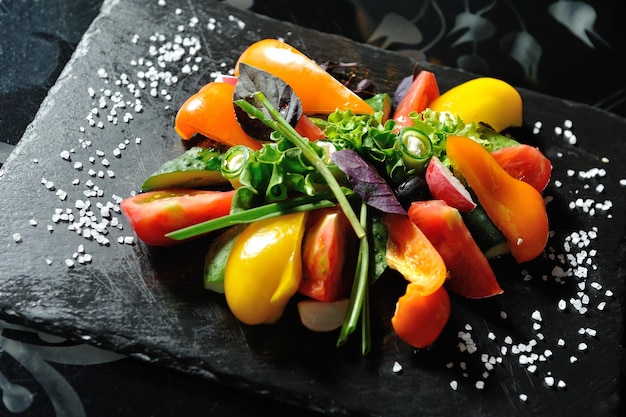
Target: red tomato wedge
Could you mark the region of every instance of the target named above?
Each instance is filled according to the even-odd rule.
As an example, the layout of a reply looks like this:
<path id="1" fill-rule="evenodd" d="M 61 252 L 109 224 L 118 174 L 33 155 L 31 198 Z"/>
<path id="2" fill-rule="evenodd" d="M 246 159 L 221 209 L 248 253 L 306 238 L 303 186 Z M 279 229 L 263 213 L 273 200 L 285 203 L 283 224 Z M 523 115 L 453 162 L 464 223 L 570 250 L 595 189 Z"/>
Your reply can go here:
<path id="1" fill-rule="evenodd" d="M 383 218 L 383 224 L 387 227 L 389 235 L 386 250 L 386 260 L 389 267 L 401 273 L 406 280 L 414 284 L 422 295 L 428 295 L 436 291 L 444 284 L 447 273 L 446 266 L 441 256 L 420 229 L 406 215 L 392 214 L 386 214 Z"/>
<path id="2" fill-rule="evenodd" d="M 408 211 L 409 217 L 422 231 L 437 250 L 445 262 L 449 275 L 445 283 L 446 287 L 451 291 L 462 296 L 470 298 L 484 298 L 503 293 L 498 283 L 497 279 L 486 258 L 474 240 L 464 223 L 459 211 L 440 200 L 413 202 Z"/>
<path id="3" fill-rule="evenodd" d="M 405 295 L 401 296 L 396 305 L 396 309 L 391 321 L 394 330 L 398 337 L 415 348 L 426 348 L 433 344 L 444 328 L 449 318 L 451 310 L 451 302 L 445 287 L 441 287 L 431 294 L 422 295 L 419 285 L 408 283 Z"/>
<path id="4" fill-rule="evenodd" d="M 303 137 L 313 141 L 319 140 L 325 138 L 325 135 L 322 129 L 312 122 L 309 117 L 304 114 L 302 114 L 296 125 L 294 129 Z"/>
<path id="5" fill-rule="evenodd" d="M 148 192 L 125 198 L 120 204 L 123 211 L 130 223 L 138 238 L 148 245 L 159 246 L 171 246 L 182 242 L 164 236 L 166 234 L 179 229 L 229 214 L 234 190 L 225 191 L 192 190 L 186 189 L 168 189 Z"/>
<path id="6" fill-rule="evenodd" d="M 393 118 L 396 122 L 399 129 L 409 126 L 413 126 L 413 123 L 409 116 L 413 112 L 421 112 L 427 108 L 429 104 L 437 98 L 440 94 L 438 84 L 434 73 L 422 69 L 414 79 L 409 89 L 396 108 L 393 114 Z"/>
<path id="7" fill-rule="evenodd" d="M 303 275 L 299 288 L 299 292 L 307 296 L 320 301 L 335 301 L 348 296 L 352 278 L 350 273 L 344 274 L 345 270 L 344 266 L 349 258 L 349 249 L 353 246 L 351 240 L 351 227 L 348 220 L 339 207 L 331 207 L 331 208 L 315 210 L 310 213 L 303 241 L 302 250 Z"/>
<path id="8" fill-rule="evenodd" d="M 491 153 L 501 167 L 510 175 L 515 178 L 525 182 L 531 185 L 540 192 L 544 190 L 550 180 L 552 169 L 552 165 L 549 159 L 545 157 L 541 151 L 537 148 L 526 144 L 522 144 L 514 146 L 500 149 Z"/>
<path id="9" fill-rule="evenodd" d="M 198 133 L 225 145 L 232 146 L 241 144 L 253 149 L 260 149 L 262 143 L 248 136 L 242 129 L 237 120 L 232 97 L 236 86 L 229 82 L 211 82 L 204 86 L 195 94 L 188 98 L 178 111 L 175 121 L 175 131 L 184 139 L 189 139 L 194 135 Z"/>

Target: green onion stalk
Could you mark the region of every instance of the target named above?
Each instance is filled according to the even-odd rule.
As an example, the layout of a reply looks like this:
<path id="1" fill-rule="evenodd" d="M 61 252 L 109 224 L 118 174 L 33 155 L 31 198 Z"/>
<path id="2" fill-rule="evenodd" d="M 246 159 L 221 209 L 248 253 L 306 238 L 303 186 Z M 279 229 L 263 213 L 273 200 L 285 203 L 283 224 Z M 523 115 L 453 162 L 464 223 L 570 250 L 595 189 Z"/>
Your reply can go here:
<path id="1" fill-rule="evenodd" d="M 361 321 L 361 350 L 363 355 L 367 355 L 370 350 L 371 341 L 370 330 L 369 293 L 369 257 L 370 255 L 369 242 L 366 234 L 359 242 L 359 250 L 356 269 L 347 312 L 337 342 L 338 347 L 344 345 L 349 337 L 356 329 L 360 317 Z M 366 202 L 361 202 L 360 223 L 365 229 L 368 221 Z"/>
<path id="2" fill-rule="evenodd" d="M 260 120 L 273 129 L 283 135 L 302 151 L 304 156 L 324 178 L 335 197 L 339 205 L 346 216 L 359 239 L 363 238 L 366 234 L 364 227 L 361 224 L 341 187 L 332 173 L 324 162 L 311 147 L 309 141 L 301 136 L 280 114 L 269 101 L 262 92 L 255 92 L 254 97 L 270 112 L 271 118 L 266 115 L 262 110 L 242 99 L 234 101 L 239 106 L 251 116 Z"/>

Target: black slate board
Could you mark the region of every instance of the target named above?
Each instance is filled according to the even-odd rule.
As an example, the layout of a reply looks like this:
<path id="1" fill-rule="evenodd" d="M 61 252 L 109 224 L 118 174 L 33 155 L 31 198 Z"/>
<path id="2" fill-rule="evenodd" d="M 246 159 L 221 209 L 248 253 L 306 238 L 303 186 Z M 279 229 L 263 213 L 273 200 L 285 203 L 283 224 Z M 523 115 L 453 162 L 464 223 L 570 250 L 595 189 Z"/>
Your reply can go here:
<path id="1" fill-rule="evenodd" d="M 625 201 L 620 181 L 626 174 L 619 160 L 625 120 L 584 106 L 524 91 L 525 125 L 513 134 L 541 148 L 554 162 L 553 182 L 546 191 L 554 235 L 544 258 L 520 267 L 506 258 L 493 263 L 506 294 L 483 302 L 453 298 L 453 315 L 441 338 L 429 351 L 415 352 L 394 337 L 388 322 L 402 283 L 392 277 L 373 287 L 373 354 L 360 358 L 356 342 L 336 350 L 336 334 L 311 334 L 298 325 L 292 306 L 276 326 L 252 328 L 240 325 L 228 311 L 221 296 L 202 290 L 201 263 L 209 239 L 167 250 L 117 242 L 132 233 L 122 215 L 113 212 L 124 228 L 107 225 L 107 246 L 68 230 L 68 221 L 52 221 L 56 209 L 77 214 L 76 200 L 90 201 L 97 221 L 103 220 L 98 206 L 131 194 L 163 162 L 180 154 L 185 149 L 171 128 L 177 106 L 210 79 L 211 72 L 230 69 L 242 48 L 263 37 L 281 37 L 317 60 L 357 61 L 362 64 L 358 75 L 373 78 L 381 90 L 392 91 L 399 80 L 411 72 L 415 63 L 403 56 L 229 8 L 221 3 L 167 0 L 166 6 L 138 1 L 107 1 L 5 167 L 0 178 L 0 237 L 4 254 L 0 262 L 0 317 L 46 331 L 86 341 L 225 384 L 241 391 L 333 415 L 435 416 L 450 415 L 616 415 L 619 405 L 623 306 Z M 594 232 L 580 260 L 588 271 L 587 278 L 565 278 L 561 284 L 552 275 L 556 267 L 568 268 L 558 257 L 582 252 L 565 248 L 574 232 Z M 160 62 L 180 79 L 168 85 L 162 77 L 141 90 L 141 112 L 135 112 L 130 86 L 150 77 L 146 61 Z M 421 64 L 437 74 L 442 91 L 471 75 L 454 70 Z M 181 41 L 195 35 L 202 48 L 195 54 L 168 54 L 178 34 Z M 601 203 L 610 199 L 613 208 L 592 214 L 568 205 L 580 197 Z M 569 119 L 578 140 L 574 145 L 553 130 Z M 584 180 L 576 173 L 602 167 L 607 174 Z M 589 295 L 588 312 L 580 315 L 574 305 Z M 127 107 L 117 107 L 117 125 L 111 111 L 120 92 Z M 457 346 L 462 340 L 477 347 L 476 352 L 461 351 Z M 532 132 L 536 120 L 544 123 L 538 135 Z M 103 195 L 87 198 L 83 192 L 99 192 Z M 535 342 L 532 352 L 517 351 Z M 558 310 L 559 299 L 567 303 L 565 311 Z M 548 386 L 546 376 L 556 379 L 553 387 Z M 74 258 L 75 266 L 68 267 L 64 260 Z M 393 372 L 395 362 L 402 366 L 402 372 Z M 537 366 L 533 371 L 526 358 Z"/>

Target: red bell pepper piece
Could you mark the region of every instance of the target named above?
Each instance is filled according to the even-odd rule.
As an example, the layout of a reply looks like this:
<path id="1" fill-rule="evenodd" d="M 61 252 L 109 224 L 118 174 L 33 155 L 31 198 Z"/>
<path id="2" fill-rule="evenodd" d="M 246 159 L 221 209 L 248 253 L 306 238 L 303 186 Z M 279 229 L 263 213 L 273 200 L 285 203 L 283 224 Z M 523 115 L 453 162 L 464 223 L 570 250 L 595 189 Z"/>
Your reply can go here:
<path id="1" fill-rule="evenodd" d="M 423 232 L 443 258 L 449 273 L 445 285 L 451 291 L 468 298 L 483 298 L 499 294 L 503 292 L 491 267 L 467 228 L 458 210 L 448 205 L 443 200 L 415 201 L 410 207 L 408 213 L 409 217 Z"/>

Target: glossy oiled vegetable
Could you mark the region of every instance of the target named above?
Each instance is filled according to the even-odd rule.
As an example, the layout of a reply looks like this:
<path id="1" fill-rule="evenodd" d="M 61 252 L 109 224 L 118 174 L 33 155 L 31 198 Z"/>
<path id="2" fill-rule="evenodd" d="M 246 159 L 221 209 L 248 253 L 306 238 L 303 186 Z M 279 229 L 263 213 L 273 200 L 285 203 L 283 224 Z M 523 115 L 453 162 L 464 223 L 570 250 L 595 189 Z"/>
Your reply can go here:
<path id="1" fill-rule="evenodd" d="M 465 123 L 482 122 L 490 126 L 496 131 L 500 132 L 506 128 L 514 126 L 522 126 L 522 100 L 518 91 L 513 87 L 504 81 L 488 77 L 480 77 L 456 86 L 442 94 L 428 105 L 432 110 L 440 112 L 445 111 L 458 115 Z"/>
<path id="2" fill-rule="evenodd" d="M 391 322 L 395 332 L 403 341 L 416 348 L 425 348 L 430 346 L 438 337 L 448 321 L 451 310 L 450 299 L 445 287 L 440 287 L 430 294 L 424 295 L 418 285 L 410 283 L 407 286 L 405 295 L 399 298 L 394 315 Z"/>
<path id="3" fill-rule="evenodd" d="M 423 233 L 406 215 L 394 214 L 388 214 L 383 217 L 383 222 L 389 233 L 386 255 L 386 260 L 389 267 L 401 273 L 406 280 L 414 284 L 413 288 L 421 294 L 426 295 L 433 293 L 443 285 L 447 273 L 445 264 L 441 256 Z"/>
<path id="4" fill-rule="evenodd" d="M 461 212 L 469 212 L 475 209 L 476 205 L 467 189 L 463 185 L 441 161 L 435 156 L 430 159 L 425 175 L 425 180 L 429 190 L 433 198 L 445 201 L 448 205 L 457 209 Z"/>
<path id="5" fill-rule="evenodd" d="M 434 73 L 422 69 L 415 77 L 406 93 L 394 111 L 393 118 L 396 122 L 399 128 L 413 126 L 413 122 L 409 116 L 413 112 L 421 112 L 429 106 L 432 101 L 439 97 L 439 88 Z"/>
<path id="6" fill-rule="evenodd" d="M 428 201 L 417 201 L 412 204 L 408 212 L 409 218 L 420 228 L 442 257 L 448 270 L 449 275 L 445 284 L 448 289 L 455 293 L 468 298 L 483 298 L 499 294 L 503 292 L 490 265 L 468 230 L 459 211 L 449 206 L 443 200 L 430 200 Z"/>
<path id="7" fill-rule="evenodd" d="M 182 242 L 164 236 L 170 232 L 195 224 L 227 215 L 230 210 L 232 200 L 234 195 L 234 191 L 224 191 L 177 189 L 167 189 L 158 191 L 152 191 L 125 198 L 120 205 L 137 236 L 146 244 L 157 246 L 171 246 Z"/>
<path id="8" fill-rule="evenodd" d="M 366 102 L 333 77 L 316 63 L 297 49 L 286 43 L 275 39 L 264 39 L 249 46 L 239 57 L 234 73 L 238 75 L 238 65 L 242 62 L 270 73 L 289 84 L 301 101 L 304 114 L 329 114 L 337 109 L 344 110 L 349 110 L 357 114 L 370 114 L 374 111 Z"/>
<path id="9" fill-rule="evenodd" d="M 493 157 L 495 158 L 499 165 L 513 177 L 528 183 L 540 192 L 543 191 L 549 182 L 552 170 L 552 164 L 543 154 L 538 148 L 524 144 L 508 147 L 492 152 Z"/>
<path id="10" fill-rule="evenodd" d="M 189 139 L 194 135 L 198 133 L 223 144 L 229 146 L 244 145 L 256 150 L 261 147 L 261 143 L 253 139 L 245 133 L 237 121 L 235 114 L 234 105 L 232 100 L 235 86 L 229 83 L 221 82 L 211 82 L 203 87 L 195 94 L 188 98 L 178 111 L 175 122 L 175 131 L 184 139 Z"/>
<path id="11" fill-rule="evenodd" d="M 301 245 L 307 214 L 303 213 L 296 213 L 251 223 L 236 239 L 229 254 L 224 274 L 224 289 L 226 300 L 231 311 L 241 322 L 251 325 L 276 322 L 281 316 L 285 307 L 298 288 L 302 277 Z"/>
<path id="12" fill-rule="evenodd" d="M 344 266 L 346 265 L 355 266 L 350 261 L 354 256 L 354 237 L 348 221 L 339 207 L 333 207 L 316 210 L 310 214 L 302 246 L 303 268 L 303 277 L 299 289 L 300 293 L 320 301 L 336 301 L 341 298 L 347 297 L 350 289 L 352 271 Z"/>
<path id="13" fill-rule="evenodd" d="M 491 219 L 506 237 L 509 247 L 514 258 L 519 262 L 529 261 L 541 254 L 547 242 L 549 230 L 544 200 L 540 193 L 530 185 L 509 175 L 498 163 L 492 155 L 479 144 L 467 138 L 455 136 L 449 136 L 447 146 L 447 152 L 454 168 L 458 170 L 476 194 L 479 201 Z"/>
<path id="14" fill-rule="evenodd" d="M 145 180 L 141 187 L 142 191 L 147 191 L 171 188 L 194 188 L 198 189 L 221 186 L 228 182 L 222 175 L 221 168 L 223 157 L 222 153 L 211 149 L 199 147 L 193 147 L 180 156 L 163 164 L 158 170 Z"/>
<path id="15" fill-rule="evenodd" d="M 504 171 L 517 172 L 516 177 L 528 180 L 532 176 L 518 165 L 519 156 L 538 155 L 534 152 L 494 151 L 520 144 L 498 130 L 521 123 L 521 101 L 516 90 L 501 81 L 485 78 L 464 84 L 440 96 L 434 74 L 423 70 L 413 81 L 393 114 L 390 96 L 380 93 L 365 102 L 305 55 L 280 40 L 268 39 L 252 44 L 239 58 L 234 75 L 206 85 L 182 106 L 176 118 L 176 130 L 185 140 L 198 132 L 227 146 L 210 165 L 204 149 L 184 156 L 147 181 L 147 187 L 161 187 L 165 184 L 211 187 L 217 173 L 236 189 L 228 215 L 206 221 L 192 220 L 166 236 L 176 239 L 188 239 L 227 228 L 211 245 L 205 258 L 204 287 L 223 293 L 230 310 L 240 322 L 250 325 L 276 323 L 290 302 L 297 304 L 303 326 L 316 331 L 340 330 L 336 346 L 343 346 L 358 327 L 361 331 L 361 351 L 365 356 L 371 349 L 370 294 L 371 284 L 384 285 L 383 271 L 391 267 L 407 280 L 405 296 L 399 297 L 391 323 L 398 337 L 417 348 L 429 347 L 441 333 L 450 315 L 449 291 L 473 298 L 487 297 L 502 292 L 484 256 L 458 211 L 469 216 L 485 206 L 506 235 L 507 241 L 486 215 L 484 220 L 500 235 L 489 232 L 487 247 L 511 247 L 518 262 L 531 259 L 542 251 L 548 233 L 543 200 Z M 420 198 L 440 198 L 457 208 L 438 202 L 411 203 L 418 197 L 413 193 L 401 202 L 394 190 L 422 182 Z M 168 222 L 157 216 L 149 227 L 135 228 L 138 233 L 150 232 L 165 237 L 160 227 Z M 545 161 L 540 160 L 538 189 L 545 185 Z M 179 210 L 166 208 L 157 212 L 177 218 Z M 461 183 L 448 168 L 453 164 L 455 173 L 466 177 Z M 454 136 L 471 137 L 468 144 Z M 358 237 L 353 248 L 348 237 Z M 465 184 L 471 185 L 473 194 L 468 193 Z M 360 204 L 359 217 L 353 210 Z"/>

